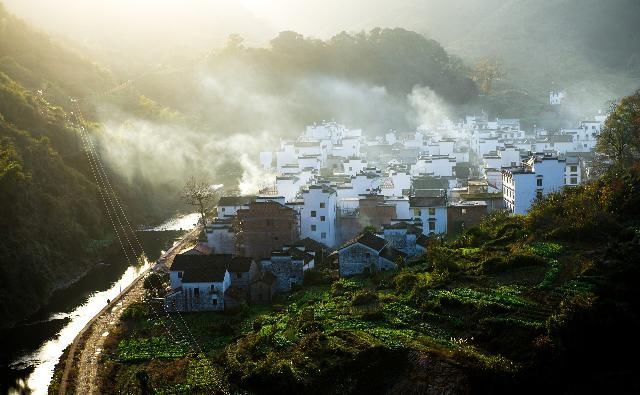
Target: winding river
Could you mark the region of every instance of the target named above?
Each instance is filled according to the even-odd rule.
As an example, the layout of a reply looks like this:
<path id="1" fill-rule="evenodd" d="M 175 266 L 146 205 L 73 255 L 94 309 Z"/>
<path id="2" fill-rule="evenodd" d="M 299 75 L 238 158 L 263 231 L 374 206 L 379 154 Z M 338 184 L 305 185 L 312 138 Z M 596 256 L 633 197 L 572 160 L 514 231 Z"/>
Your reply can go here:
<path id="1" fill-rule="evenodd" d="M 108 299 L 112 299 L 146 269 L 145 265 L 130 265 L 122 254 L 106 257 L 104 262 L 98 264 L 83 278 L 68 288 L 55 292 L 48 304 L 32 317 L 14 328 L 1 330 L 2 345 L 0 352 L 0 367 L 3 376 L 2 392 L 10 394 L 46 394 L 56 364 L 65 349 L 90 319 L 104 307 Z M 155 228 L 139 232 L 138 236 L 151 262 L 155 260 L 188 230 L 193 229 L 199 214 L 190 214 L 174 218 Z"/>

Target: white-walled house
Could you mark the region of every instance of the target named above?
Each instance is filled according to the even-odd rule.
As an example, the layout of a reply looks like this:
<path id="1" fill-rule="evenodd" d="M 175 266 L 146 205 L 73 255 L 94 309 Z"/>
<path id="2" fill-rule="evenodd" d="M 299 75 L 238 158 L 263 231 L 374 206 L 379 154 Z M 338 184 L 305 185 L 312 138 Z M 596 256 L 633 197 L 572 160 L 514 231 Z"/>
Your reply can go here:
<path id="1" fill-rule="evenodd" d="M 369 232 L 359 236 L 355 239 L 347 243 L 334 253 L 338 255 L 340 277 L 347 277 L 363 273 L 366 271 L 384 271 L 395 270 L 397 267 L 397 262 L 404 262 L 407 256 L 406 254 L 388 245 L 389 243 L 384 239 Z"/>
<path id="2" fill-rule="evenodd" d="M 233 254 L 235 251 L 235 233 L 231 219 L 218 219 L 205 227 L 205 232 L 207 239 L 207 246 L 211 248 L 217 254 Z"/>
<path id="3" fill-rule="evenodd" d="M 300 216 L 301 224 L 301 238 L 309 238 L 333 248 L 337 242 L 337 193 L 335 189 L 320 185 L 312 185 L 302 192 L 302 197 L 304 202 Z"/>
<path id="4" fill-rule="evenodd" d="M 248 258 L 233 257 L 229 255 L 197 255 L 179 254 L 174 259 L 170 268 L 170 280 L 172 291 L 164 298 L 165 311 L 220 311 L 225 309 L 225 293 L 232 283 L 231 275 L 227 268 L 232 265 L 234 260 L 252 260 Z"/>
<path id="5" fill-rule="evenodd" d="M 248 208 L 251 203 L 255 201 L 256 197 L 254 196 L 224 196 L 219 199 L 216 209 L 217 217 L 221 219 L 227 219 L 235 216 L 238 210 Z"/>
<path id="6" fill-rule="evenodd" d="M 384 178 L 384 181 L 380 185 L 382 194 L 389 197 L 396 196 L 402 196 L 404 190 L 409 190 L 411 187 L 411 176 L 409 173 L 405 172 L 390 171 L 389 177 Z"/>
<path id="7" fill-rule="evenodd" d="M 389 246 L 394 248 L 410 256 L 418 256 L 423 254 L 425 250 L 421 245 L 417 244 L 417 240 L 422 234 L 422 229 L 412 224 L 405 222 L 398 222 L 391 224 L 383 225 L 382 236 Z"/>
<path id="8" fill-rule="evenodd" d="M 419 218 L 422 222 L 423 234 L 427 235 L 436 234 L 443 234 L 447 232 L 447 199 L 444 191 L 434 191 L 433 193 L 425 194 L 429 196 L 410 197 L 410 209 L 412 214 L 412 218 Z"/>
<path id="9" fill-rule="evenodd" d="M 276 190 L 278 195 L 284 197 L 286 201 L 291 201 L 295 199 L 302 185 L 299 178 L 295 176 L 291 175 L 281 176 L 276 177 Z"/>
<path id="10" fill-rule="evenodd" d="M 396 214 L 395 218 L 400 219 L 409 219 L 413 217 L 411 213 L 413 212 L 410 209 L 409 198 L 404 196 L 394 197 L 385 198 L 385 204 L 389 204 L 395 206 Z"/>
<path id="11" fill-rule="evenodd" d="M 550 193 L 559 191 L 564 187 L 566 178 L 566 159 L 560 159 L 556 156 L 544 155 L 537 155 L 524 162 L 521 168 L 503 169 L 503 196 L 505 207 L 514 214 L 526 214 L 535 200 L 544 196 Z"/>
<path id="12" fill-rule="evenodd" d="M 367 168 L 367 164 L 366 160 L 360 158 L 353 157 L 346 159 L 343 163 L 343 173 L 350 176 L 355 176 L 366 168 Z"/>
<path id="13" fill-rule="evenodd" d="M 584 178 L 583 175 L 583 168 L 584 166 L 580 157 L 574 156 L 566 156 L 565 182 L 565 186 L 576 186 L 582 183 Z"/>

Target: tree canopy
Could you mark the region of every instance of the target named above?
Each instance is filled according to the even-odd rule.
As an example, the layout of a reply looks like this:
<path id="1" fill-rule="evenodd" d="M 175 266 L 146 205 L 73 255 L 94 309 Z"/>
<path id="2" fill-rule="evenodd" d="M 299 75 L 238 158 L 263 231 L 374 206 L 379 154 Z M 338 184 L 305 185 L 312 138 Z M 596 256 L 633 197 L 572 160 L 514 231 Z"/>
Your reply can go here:
<path id="1" fill-rule="evenodd" d="M 612 110 L 606 121 L 599 137 L 596 149 L 601 166 L 617 169 L 626 169 L 633 166 L 637 166 L 640 159 L 640 89 L 634 94 L 624 98 L 617 104 L 612 105 Z"/>

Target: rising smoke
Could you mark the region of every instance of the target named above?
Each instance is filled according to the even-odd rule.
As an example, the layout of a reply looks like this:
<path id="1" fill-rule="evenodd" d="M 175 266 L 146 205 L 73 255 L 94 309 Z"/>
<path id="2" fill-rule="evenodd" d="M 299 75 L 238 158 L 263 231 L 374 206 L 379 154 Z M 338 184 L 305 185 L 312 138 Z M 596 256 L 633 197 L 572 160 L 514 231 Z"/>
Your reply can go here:
<path id="1" fill-rule="evenodd" d="M 106 106 L 100 106 L 99 117 L 103 126 L 100 134 L 102 153 L 113 169 L 132 182 L 138 177 L 161 185 L 172 184 L 182 185 L 185 179 L 193 176 L 224 184 L 227 191 L 236 189 L 245 194 L 254 193 L 273 182 L 275 175 L 264 172 L 258 164 L 259 151 L 278 150 L 281 139 L 296 138 L 306 125 L 315 122 L 334 120 L 353 128 L 361 128 L 370 135 L 383 133 L 390 129 L 414 129 L 420 125 L 440 120 L 446 113 L 444 104 L 430 89 L 416 87 L 409 97 L 399 97 L 389 94 L 384 87 L 351 82 L 323 75 L 308 76 L 297 81 L 279 94 L 270 93 L 260 88 L 264 82 L 259 77 L 248 74 L 241 79 L 236 69 L 235 75 L 221 73 L 216 75 L 198 72 L 192 79 L 196 82 L 191 101 L 200 116 L 197 127 L 185 122 L 150 120 Z"/>

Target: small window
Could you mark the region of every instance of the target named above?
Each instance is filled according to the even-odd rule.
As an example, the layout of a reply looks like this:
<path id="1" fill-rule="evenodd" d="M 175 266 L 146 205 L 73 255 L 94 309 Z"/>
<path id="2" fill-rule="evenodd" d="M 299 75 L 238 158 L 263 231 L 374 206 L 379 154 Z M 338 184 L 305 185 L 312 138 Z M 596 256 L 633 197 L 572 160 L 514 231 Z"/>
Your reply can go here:
<path id="1" fill-rule="evenodd" d="M 573 173 L 577 172 L 577 166 L 571 166 L 570 169 L 571 172 Z"/>
<path id="2" fill-rule="evenodd" d="M 364 254 L 366 259 L 369 259 L 370 258 L 370 254 L 371 253 L 367 252 Z"/>
<path id="3" fill-rule="evenodd" d="M 316 225 L 311 225 L 311 231 L 316 231 Z"/>
<path id="4" fill-rule="evenodd" d="M 436 212 L 436 209 L 434 208 L 429 208 L 428 210 L 429 216 L 435 216 Z"/>
<path id="5" fill-rule="evenodd" d="M 570 180 L 570 184 L 574 185 L 577 184 L 577 179 L 576 177 L 572 177 Z"/>
<path id="6" fill-rule="evenodd" d="M 542 180 L 543 179 L 539 178 L 537 180 L 537 186 L 540 187 L 542 186 Z"/>
<path id="7" fill-rule="evenodd" d="M 237 274 L 237 278 L 240 279 L 241 279 L 243 275 L 244 274 L 240 272 L 238 273 Z"/>
<path id="8" fill-rule="evenodd" d="M 421 216 L 421 210 L 416 208 L 415 210 L 414 208 L 414 216 L 419 217 Z"/>
<path id="9" fill-rule="evenodd" d="M 325 216 L 321 216 L 320 218 L 320 222 L 321 220 L 322 222 L 326 221 L 326 217 Z"/>
<path id="10" fill-rule="evenodd" d="M 199 297 L 200 293 L 200 289 L 198 288 L 194 288 L 194 295 L 195 297 Z"/>
<path id="11" fill-rule="evenodd" d="M 320 208 L 325 208 L 326 206 L 327 205 L 323 202 L 320 203 Z"/>
<path id="12" fill-rule="evenodd" d="M 215 285 L 213 284 L 211 285 L 210 286 L 210 290 L 211 292 L 215 292 Z"/>
<path id="13" fill-rule="evenodd" d="M 218 302 L 217 298 L 212 298 L 212 305 L 216 306 L 218 303 Z"/>
<path id="14" fill-rule="evenodd" d="M 326 239 L 326 235 L 327 236 L 325 232 L 322 232 L 321 235 L 321 239 Z"/>
<path id="15" fill-rule="evenodd" d="M 311 215 L 309 216 L 313 217 L 316 217 L 317 213 L 316 211 L 311 211 Z"/>
<path id="16" fill-rule="evenodd" d="M 466 214 L 467 213 L 466 208 L 462 208 L 464 209 L 461 209 L 461 213 L 464 214 Z"/>
<path id="17" fill-rule="evenodd" d="M 436 225 L 435 221 L 429 221 L 429 231 L 435 231 Z"/>
<path id="18" fill-rule="evenodd" d="M 542 199 L 543 195 L 542 191 L 537 191 L 536 194 L 536 198 L 538 199 Z"/>
<path id="19" fill-rule="evenodd" d="M 222 207 L 221 210 L 223 212 L 225 212 L 225 207 Z"/>
<path id="20" fill-rule="evenodd" d="M 353 170 L 351 166 L 349 167 L 349 171 L 352 171 Z"/>
<path id="21" fill-rule="evenodd" d="M 178 272 L 178 278 L 180 278 L 180 280 L 183 276 L 183 272 L 179 271 L 181 272 Z"/>

